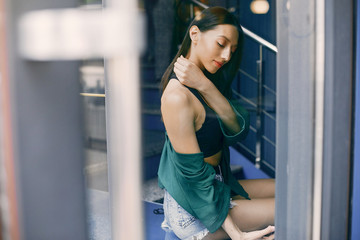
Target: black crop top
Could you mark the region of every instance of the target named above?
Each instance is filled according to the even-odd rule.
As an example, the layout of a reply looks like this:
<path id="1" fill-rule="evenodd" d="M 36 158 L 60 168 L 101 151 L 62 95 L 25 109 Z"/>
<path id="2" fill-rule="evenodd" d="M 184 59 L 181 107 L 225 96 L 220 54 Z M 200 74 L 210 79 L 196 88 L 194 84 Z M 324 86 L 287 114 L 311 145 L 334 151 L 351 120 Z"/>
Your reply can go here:
<path id="1" fill-rule="evenodd" d="M 204 157 L 209 157 L 215 154 L 221 150 L 223 145 L 223 136 L 217 116 L 215 112 L 205 102 L 200 94 L 196 89 L 188 87 L 184 85 L 186 87 L 195 95 L 202 104 L 205 109 L 206 113 L 205 120 L 200 129 L 195 132 L 198 143 L 201 151 L 204 155 Z M 170 79 L 178 79 L 174 73 L 170 77 Z"/>

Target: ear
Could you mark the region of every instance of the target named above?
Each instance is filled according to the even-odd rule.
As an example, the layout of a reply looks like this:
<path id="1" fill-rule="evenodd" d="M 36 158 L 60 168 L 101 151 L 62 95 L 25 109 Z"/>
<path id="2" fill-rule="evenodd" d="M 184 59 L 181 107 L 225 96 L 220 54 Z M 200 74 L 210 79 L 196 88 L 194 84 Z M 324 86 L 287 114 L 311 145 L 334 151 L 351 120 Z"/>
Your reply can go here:
<path id="1" fill-rule="evenodd" d="M 190 38 L 194 44 L 198 44 L 197 43 L 199 40 L 200 31 L 198 27 L 195 25 L 194 25 L 190 28 L 189 32 Z"/>

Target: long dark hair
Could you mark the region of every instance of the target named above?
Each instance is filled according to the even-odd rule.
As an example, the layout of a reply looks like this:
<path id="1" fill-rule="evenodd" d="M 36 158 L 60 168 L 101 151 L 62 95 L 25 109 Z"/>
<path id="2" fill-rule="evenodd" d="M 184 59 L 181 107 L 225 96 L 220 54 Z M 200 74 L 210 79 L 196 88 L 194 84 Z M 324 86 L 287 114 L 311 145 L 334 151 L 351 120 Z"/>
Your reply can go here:
<path id="1" fill-rule="evenodd" d="M 221 93 L 227 97 L 231 97 L 231 84 L 239 68 L 241 60 L 243 44 L 244 35 L 240 25 L 237 20 L 235 16 L 228 12 L 225 8 L 219 7 L 211 7 L 202 11 L 200 15 L 196 16 L 192 22 L 189 27 L 179 50 L 169 66 L 162 77 L 161 83 L 163 92 L 166 87 L 170 79 L 169 79 L 173 71 L 174 65 L 178 57 L 182 56 L 186 56 L 189 50 L 191 45 L 191 41 L 189 33 L 190 28 L 194 25 L 198 27 L 201 32 L 203 32 L 214 29 L 217 26 L 223 24 L 229 24 L 234 26 L 237 28 L 239 35 L 238 40 L 237 47 L 231 58 L 229 62 L 224 65 L 223 67 L 213 74 L 210 73 L 205 70 L 204 73 L 215 85 L 219 89 Z"/>

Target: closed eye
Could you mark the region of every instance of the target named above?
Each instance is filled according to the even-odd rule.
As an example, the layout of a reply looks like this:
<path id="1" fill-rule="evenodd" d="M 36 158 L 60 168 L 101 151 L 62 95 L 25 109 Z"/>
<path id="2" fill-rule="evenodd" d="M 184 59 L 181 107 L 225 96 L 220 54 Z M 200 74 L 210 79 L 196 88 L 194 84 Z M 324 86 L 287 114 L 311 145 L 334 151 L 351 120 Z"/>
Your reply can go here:
<path id="1" fill-rule="evenodd" d="M 218 45 L 222 48 L 225 46 L 223 45 L 218 42 Z"/>

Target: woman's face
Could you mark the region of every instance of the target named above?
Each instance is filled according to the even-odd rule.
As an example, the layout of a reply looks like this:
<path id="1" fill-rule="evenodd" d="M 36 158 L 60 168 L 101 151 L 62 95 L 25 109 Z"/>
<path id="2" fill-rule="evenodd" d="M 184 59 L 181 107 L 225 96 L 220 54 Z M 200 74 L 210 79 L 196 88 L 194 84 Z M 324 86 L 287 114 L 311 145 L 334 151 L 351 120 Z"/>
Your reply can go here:
<path id="1" fill-rule="evenodd" d="M 221 67 L 229 61 L 232 55 L 235 51 L 237 47 L 238 39 L 238 31 L 235 26 L 227 24 L 222 24 L 211 30 L 203 32 L 197 32 L 198 36 L 195 41 L 192 42 L 193 47 L 190 53 L 189 59 L 191 60 L 199 67 L 203 70 L 205 69 L 212 74 L 217 72 Z"/>

